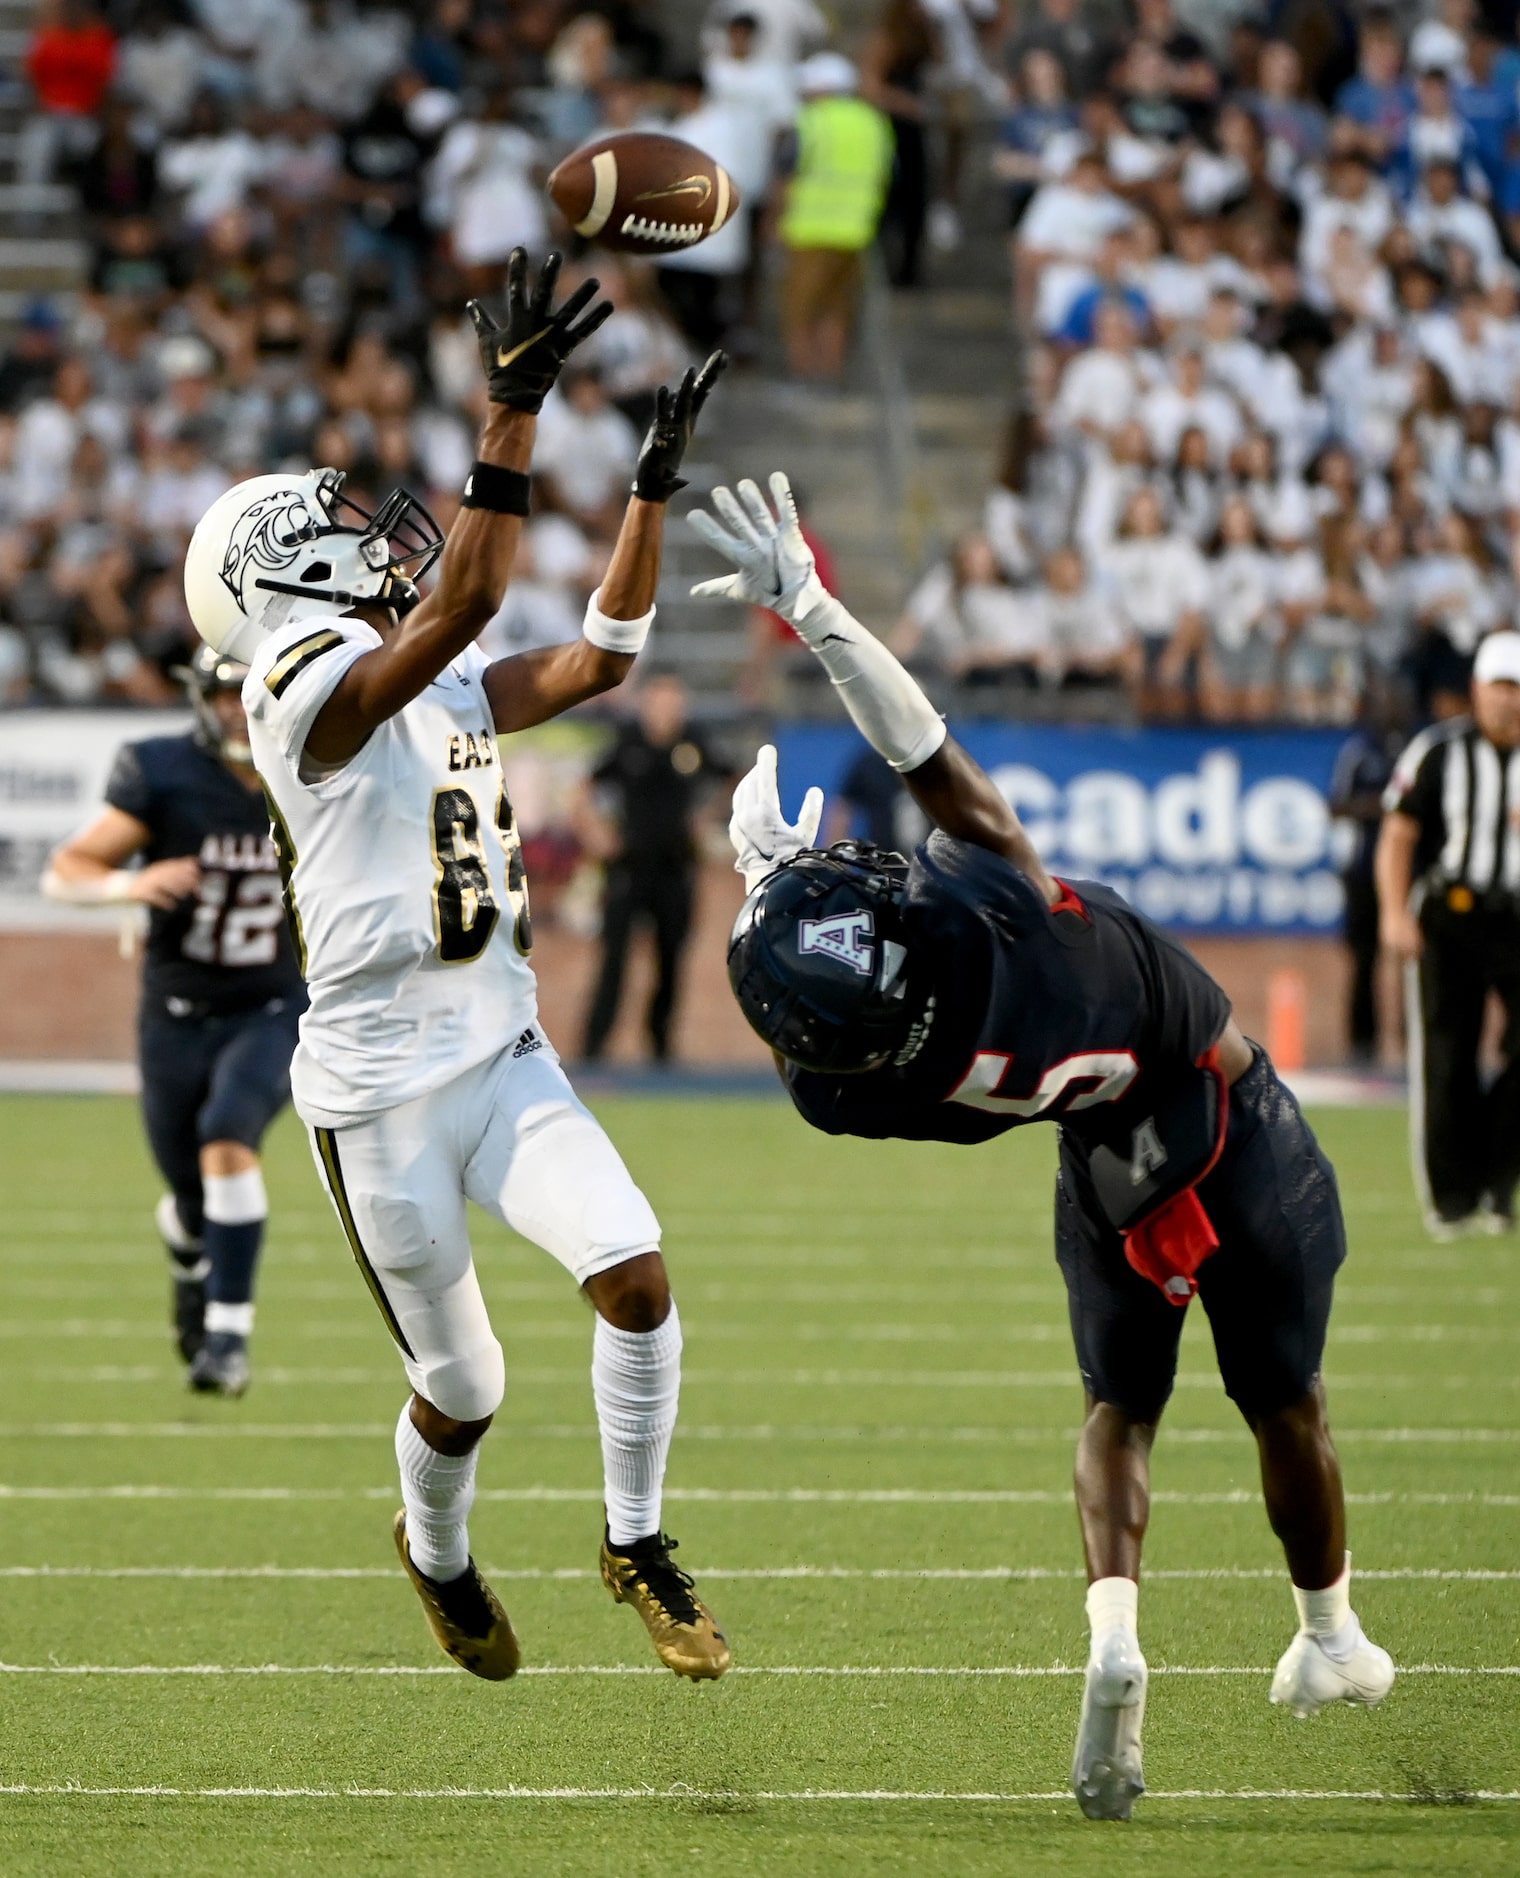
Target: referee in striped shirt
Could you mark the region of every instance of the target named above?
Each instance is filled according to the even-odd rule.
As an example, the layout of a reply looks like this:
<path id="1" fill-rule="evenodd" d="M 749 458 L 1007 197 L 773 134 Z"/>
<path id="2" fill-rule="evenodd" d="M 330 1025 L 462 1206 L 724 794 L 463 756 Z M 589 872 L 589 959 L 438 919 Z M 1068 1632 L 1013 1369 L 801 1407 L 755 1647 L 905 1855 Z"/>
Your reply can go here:
<path id="1" fill-rule="evenodd" d="M 1387 789 L 1376 859 L 1382 941 L 1405 965 L 1410 1066 L 1411 1142 L 1416 1183 L 1432 1236 L 1445 1241 L 1474 1226 L 1499 1233 L 1512 1227 L 1520 1163 L 1520 632 L 1503 631 L 1481 642 L 1474 662 L 1471 715 L 1440 722 L 1415 738 L 1399 760 Z M 1504 1006 L 1503 1070 L 1486 1086 L 1478 1062 L 1486 1005 L 1492 991 Z"/>

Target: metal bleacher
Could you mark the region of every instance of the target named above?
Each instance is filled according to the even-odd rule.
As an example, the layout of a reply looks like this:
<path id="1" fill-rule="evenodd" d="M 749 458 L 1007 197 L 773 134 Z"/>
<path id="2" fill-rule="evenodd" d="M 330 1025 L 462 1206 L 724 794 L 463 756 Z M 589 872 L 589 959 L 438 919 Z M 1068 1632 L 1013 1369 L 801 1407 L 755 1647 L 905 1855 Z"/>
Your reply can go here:
<path id="1" fill-rule="evenodd" d="M 21 69 L 37 10 L 35 0 L 0 0 L 0 333 L 14 325 L 30 302 L 42 295 L 65 309 L 86 280 L 89 257 L 73 189 L 61 184 L 24 185 L 16 177 L 19 129 L 27 113 L 29 93 Z"/>

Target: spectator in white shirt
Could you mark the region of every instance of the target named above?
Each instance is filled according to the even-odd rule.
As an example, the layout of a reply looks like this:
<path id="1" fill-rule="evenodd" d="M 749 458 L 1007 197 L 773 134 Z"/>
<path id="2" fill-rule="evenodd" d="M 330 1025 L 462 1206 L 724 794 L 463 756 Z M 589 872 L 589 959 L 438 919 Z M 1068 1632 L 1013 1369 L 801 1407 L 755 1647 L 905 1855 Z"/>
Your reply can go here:
<path id="1" fill-rule="evenodd" d="M 536 173 L 539 163 L 538 145 L 528 131 L 511 121 L 515 94 L 503 86 L 491 95 L 478 115 L 452 124 L 428 170 L 428 217 L 435 227 L 448 226 L 455 263 L 468 270 L 492 270 L 504 263 L 513 249 L 520 246 L 532 253 L 540 252 L 547 242 L 547 224 Z M 496 283 L 488 277 L 480 282 L 482 290 Z"/>
<path id="2" fill-rule="evenodd" d="M 1370 253 L 1378 250 L 1394 223 L 1393 209 L 1386 188 L 1374 179 L 1368 159 L 1357 150 L 1343 150 L 1331 158 L 1325 192 L 1311 200 L 1304 215 L 1299 244 L 1299 265 L 1306 278 L 1323 286 L 1324 272 L 1330 258 L 1330 242 L 1336 229 L 1350 227 Z"/>
<path id="3" fill-rule="evenodd" d="M 740 284 L 751 263 L 751 220 L 742 207 L 719 231 L 689 249 L 671 251 L 659 259 L 656 270 L 658 284 L 678 325 L 701 357 L 723 344 L 741 312 Z M 769 144 L 756 144 L 753 114 L 727 101 L 706 95 L 702 75 L 692 72 L 678 79 L 674 86 L 678 114 L 671 126 L 672 134 L 699 148 L 734 176 L 744 202 L 758 199 L 770 162 Z"/>
<path id="4" fill-rule="evenodd" d="M 1038 684 L 1049 665 L 1051 646 L 1049 626 L 1042 608 L 1028 595 L 1016 591 L 1004 581 L 990 543 L 979 531 L 960 536 L 947 559 L 930 569 L 912 593 L 892 638 L 893 649 L 902 657 L 919 660 L 946 675 L 973 684 L 1007 679 L 1029 687 Z"/>
<path id="5" fill-rule="evenodd" d="M 1482 285 L 1490 287 L 1498 276 L 1504 257 L 1496 225 L 1487 207 L 1461 193 L 1461 173 L 1456 163 L 1441 157 L 1428 163 L 1423 172 L 1422 188 L 1411 203 L 1403 220 L 1427 258 L 1439 260 L 1442 249 L 1454 243 L 1471 252 Z"/>
<path id="6" fill-rule="evenodd" d="M 719 0 L 711 9 L 702 34 L 707 51 L 720 52 L 726 40 L 725 25 L 734 15 L 744 15 L 756 21 L 755 52 L 758 58 L 773 62 L 793 71 L 805 55 L 823 45 L 830 38 L 830 23 L 814 0 Z"/>
<path id="7" fill-rule="evenodd" d="M 1205 357 L 1197 346 L 1184 348 L 1177 356 L 1172 377 L 1149 390 L 1141 401 L 1139 415 L 1158 460 L 1172 461 L 1184 430 L 1196 427 L 1206 435 L 1213 464 L 1221 468 L 1245 432 L 1238 403 L 1224 388 L 1207 383 Z"/>
<path id="8" fill-rule="evenodd" d="M 153 128 L 155 135 L 177 130 L 187 121 L 196 95 L 203 81 L 206 49 L 201 37 L 177 21 L 169 4 L 156 4 L 141 8 L 136 25 L 120 42 L 116 86 Z"/>
<path id="9" fill-rule="evenodd" d="M 1131 496 L 1116 540 L 1109 550 L 1103 568 L 1125 618 L 1143 646 L 1147 676 L 1146 702 L 1157 715 L 1175 717 L 1187 709 L 1196 669 L 1205 648 L 1205 611 L 1209 598 L 1206 567 L 1196 547 L 1181 534 L 1169 530 L 1158 492 L 1146 487 Z"/>
<path id="10" fill-rule="evenodd" d="M 1041 271 L 1055 261 L 1091 262 L 1107 234 L 1132 220 L 1132 209 L 1108 187 L 1108 176 L 1101 156 L 1091 149 L 1081 151 L 1066 177 L 1038 188 L 1013 237 L 1015 286 L 1021 314 L 1027 315 L 1034 303 Z"/>
<path id="11" fill-rule="evenodd" d="M 1137 269 L 1136 282 L 1152 308 L 1153 317 L 1164 337 L 1170 338 L 1175 332 L 1201 328 L 1218 275 L 1221 257 L 1215 247 L 1212 225 L 1201 217 L 1183 216 L 1172 227 L 1170 253 L 1152 253 Z M 1155 225 L 1147 218 L 1139 218 L 1138 241 L 1143 253 L 1155 239 Z"/>
<path id="12" fill-rule="evenodd" d="M 229 211 L 242 208 L 264 174 L 267 158 L 262 144 L 229 119 L 223 106 L 213 94 L 202 93 L 195 102 L 185 137 L 166 141 L 160 148 L 157 170 L 163 186 L 182 195 L 181 212 L 188 229 L 199 235 Z"/>
<path id="13" fill-rule="evenodd" d="M 1266 547 L 1249 500 L 1236 493 L 1224 501 L 1214 553 L 1209 563 L 1208 644 L 1200 678 L 1200 701 L 1205 715 L 1216 721 L 1261 720 L 1270 717 L 1277 707 L 1280 627 L 1275 608 L 1277 597 L 1274 560 Z"/>
<path id="14" fill-rule="evenodd" d="M 1154 360 L 1138 351 L 1135 324 L 1127 309 L 1113 302 L 1104 302 L 1097 310 L 1093 324 L 1094 346 L 1074 356 L 1065 367 L 1052 415 L 1054 426 L 1102 440 L 1138 415 L 1142 397 L 1155 376 Z"/>
<path id="15" fill-rule="evenodd" d="M 1072 535 L 1080 550 L 1099 564 L 1116 537 L 1129 502 L 1138 490 L 1154 485 L 1157 467 L 1144 427 L 1137 421 L 1121 425 L 1105 447 L 1097 444 L 1089 450 L 1078 496 Z"/>
<path id="16" fill-rule="evenodd" d="M 1494 577 L 1495 572 L 1480 534 L 1470 519 L 1453 510 L 1439 522 L 1434 551 L 1420 556 L 1414 566 L 1411 585 L 1416 624 L 1427 633 L 1441 635 L 1462 658 L 1470 657 L 1482 638 L 1502 622 L 1501 595 Z"/>
<path id="17" fill-rule="evenodd" d="M 591 368 L 571 366 L 559 379 L 560 396 L 548 399 L 540 416 L 533 466 L 535 476 L 541 477 L 552 502 L 591 535 L 605 537 L 615 533 L 639 451 L 640 437 L 628 419 L 610 403 L 599 373 Z"/>
<path id="18" fill-rule="evenodd" d="M 1144 655 L 1134 632 L 1120 606 L 1090 577 L 1082 554 L 1074 547 L 1061 548 L 1047 558 L 1044 568 L 1044 586 L 1039 595 L 1049 636 L 1050 670 L 1062 689 L 1137 688 L 1143 675 Z"/>
<path id="19" fill-rule="evenodd" d="M 1182 431 L 1170 466 L 1167 497 L 1174 529 L 1202 548 L 1216 533 L 1222 490 L 1207 435 L 1199 426 L 1191 425 Z"/>
<path id="20" fill-rule="evenodd" d="M 95 436 L 112 458 L 125 449 L 128 439 L 127 416 L 120 408 L 95 395 L 88 367 L 77 357 L 65 359 L 54 376 L 51 395 L 36 399 L 25 408 L 17 422 L 12 453 L 16 511 L 25 520 L 49 516 L 63 503 L 69 491 L 70 467 L 83 437 Z"/>

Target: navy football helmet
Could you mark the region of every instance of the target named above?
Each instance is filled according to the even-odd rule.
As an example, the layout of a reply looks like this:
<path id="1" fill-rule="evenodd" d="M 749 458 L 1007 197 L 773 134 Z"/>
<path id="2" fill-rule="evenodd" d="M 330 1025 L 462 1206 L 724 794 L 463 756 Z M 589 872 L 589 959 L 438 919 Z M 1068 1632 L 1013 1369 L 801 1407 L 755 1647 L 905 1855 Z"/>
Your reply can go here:
<path id="1" fill-rule="evenodd" d="M 231 732 L 211 701 L 219 693 L 240 693 L 250 667 L 216 651 L 207 644 L 200 644 L 187 666 L 175 668 L 174 674 L 184 685 L 196 719 L 196 736 L 203 745 L 225 760 L 246 765 L 252 764 L 252 754 L 245 733 Z"/>
<path id="2" fill-rule="evenodd" d="M 827 850 L 806 850 L 761 882 L 747 898 L 732 933 L 728 954 L 729 980 L 748 1024 L 778 1053 L 801 1068 L 834 1075 L 859 1073 L 883 1066 L 904 1048 L 926 1000 L 910 984 L 904 915 L 907 863 L 902 856 L 856 841 L 842 841 Z"/>

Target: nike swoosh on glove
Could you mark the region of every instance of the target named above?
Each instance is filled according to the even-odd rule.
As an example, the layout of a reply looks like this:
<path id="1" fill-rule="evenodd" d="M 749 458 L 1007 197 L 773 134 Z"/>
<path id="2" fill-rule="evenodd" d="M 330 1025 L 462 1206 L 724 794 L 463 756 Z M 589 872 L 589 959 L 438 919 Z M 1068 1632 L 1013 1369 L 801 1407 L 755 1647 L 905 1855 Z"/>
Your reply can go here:
<path id="1" fill-rule="evenodd" d="M 747 892 L 806 849 L 815 846 L 824 804 L 823 792 L 815 786 L 806 793 L 796 824 L 787 823 L 779 799 L 776 747 L 767 743 L 758 750 L 756 763 L 736 787 L 728 834 L 738 856 L 734 867 L 744 876 Z"/>
<path id="2" fill-rule="evenodd" d="M 478 298 L 466 306 L 475 328 L 490 401 L 529 413 L 537 413 L 572 351 L 592 335 L 613 312 L 611 301 L 603 300 L 586 310 L 600 289 L 596 279 L 586 280 L 557 310 L 551 306 L 562 258 L 556 251 L 547 257 L 535 288 L 530 292 L 526 251 L 514 249 L 508 261 L 505 322 L 498 324 Z"/>

